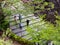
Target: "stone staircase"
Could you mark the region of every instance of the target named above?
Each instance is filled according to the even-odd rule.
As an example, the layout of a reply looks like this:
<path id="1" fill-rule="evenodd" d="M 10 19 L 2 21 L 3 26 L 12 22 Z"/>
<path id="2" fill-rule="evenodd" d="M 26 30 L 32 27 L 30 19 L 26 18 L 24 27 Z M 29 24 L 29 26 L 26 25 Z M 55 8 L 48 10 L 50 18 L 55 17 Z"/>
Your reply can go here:
<path id="1" fill-rule="evenodd" d="M 20 24 L 19 19 L 19 15 L 17 14 L 18 15 L 14 15 L 10 17 L 10 28 L 12 31 L 14 33 L 19 36 L 28 40 L 29 40 L 33 39 L 31 38 L 26 30 L 26 25 L 27 27 L 26 22 L 27 19 L 30 20 L 29 25 L 31 27 L 33 27 L 33 24 L 39 24 L 40 20 L 38 17 L 36 17 L 32 14 L 26 16 L 22 15 L 22 21 L 21 19 L 22 29 L 19 28 L 19 22 Z M 17 24 L 14 24 L 14 16 L 17 16 Z"/>

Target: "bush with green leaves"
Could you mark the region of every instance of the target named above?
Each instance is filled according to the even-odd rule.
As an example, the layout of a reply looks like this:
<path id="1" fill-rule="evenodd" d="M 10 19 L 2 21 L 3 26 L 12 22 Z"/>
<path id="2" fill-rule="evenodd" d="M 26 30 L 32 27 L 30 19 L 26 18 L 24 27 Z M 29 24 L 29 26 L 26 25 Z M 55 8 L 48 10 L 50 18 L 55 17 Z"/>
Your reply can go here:
<path id="1" fill-rule="evenodd" d="M 39 24 L 34 24 L 33 28 L 29 26 L 29 27 L 27 27 L 27 29 L 26 29 L 29 34 L 32 37 L 32 40 L 33 42 L 37 42 L 40 43 L 41 45 L 45 44 L 47 41 L 51 40 L 51 41 L 57 41 L 60 42 L 60 16 L 56 16 L 59 20 L 56 21 L 57 23 L 55 27 L 53 24 L 50 23 L 50 22 L 46 22 L 46 21 L 44 21 L 44 20 L 40 21 L 40 23 Z M 34 29 L 33 29 L 34 28 Z"/>

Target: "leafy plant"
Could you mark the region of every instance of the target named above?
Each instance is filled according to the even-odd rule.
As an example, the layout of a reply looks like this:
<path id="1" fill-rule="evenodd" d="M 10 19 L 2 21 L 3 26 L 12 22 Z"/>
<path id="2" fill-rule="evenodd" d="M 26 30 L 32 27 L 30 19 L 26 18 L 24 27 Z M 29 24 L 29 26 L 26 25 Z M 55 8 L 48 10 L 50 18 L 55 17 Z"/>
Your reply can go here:
<path id="1" fill-rule="evenodd" d="M 1 16 L 0 21 L 0 30 L 4 30 L 8 27 L 8 23 L 5 19 L 5 16 L 3 12 L 1 4 L 2 6 L 2 3 L 0 2 L 0 18 Z"/>
<path id="2" fill-rule="evenodd" d="M 41 44 L 41 45 L 44 44 L 48 41 L 48 40 L 55 41 L 59 41 L 60 39 L 60 27 L 59 29 L 60 25 L 60 22 L 59 24 L 60 21 L 59 22 L 60 19 L 56 21 L 58 22 L 57 23 L 56 26 L 55 26 L 49 22 L 43 21 L 45 20 L 40 21 L 40 23 L 36 25 L 34 24 L 33 28 L 31 27 L 27 27 L 27 31 L 32 38 L 33 43 L 34 42 L 37 42 Z M 58 17 L 59 17 L 59 16 L 58 15 Z M 45 42 L 45 43 L 44 43 L 44 42 Z"/>
<path id="3" fill-rule="evenodd" d="M 29 5 L 25 4 L 20 0 L 12 0 L 14 1 L 10 0 L 6 1 L 8 0 L 4 0 L 2 3 L 3 12 L 8 15 L 15 14 L 21 14 L 26 15 L 31 14 L 34 10 L 32 9 L 34 8 Z M 8 8 L 8 9 L 7 10 L 7 8 Z M 27 12 L 28 12 L 28 13 L 27 14 Z"/>

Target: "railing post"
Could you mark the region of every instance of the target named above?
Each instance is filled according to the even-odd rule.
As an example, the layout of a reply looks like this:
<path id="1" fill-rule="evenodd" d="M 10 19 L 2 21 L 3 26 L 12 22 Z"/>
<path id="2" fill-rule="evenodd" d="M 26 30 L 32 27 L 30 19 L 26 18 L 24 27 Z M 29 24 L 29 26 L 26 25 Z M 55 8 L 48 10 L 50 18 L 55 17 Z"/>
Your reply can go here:
<path id="1" fill-rule="evenodd" d="M 19 13 L 19 18 L 21 24 L 22 17 Z"/>
<path id="2" fill-rule="evenodd" d="M 20 23 L 19 24 L 19 28 L 22 29 L 22 24 L 21 22 L 22 18 L 22 17 L 19 13 L 19 17 Z"/>

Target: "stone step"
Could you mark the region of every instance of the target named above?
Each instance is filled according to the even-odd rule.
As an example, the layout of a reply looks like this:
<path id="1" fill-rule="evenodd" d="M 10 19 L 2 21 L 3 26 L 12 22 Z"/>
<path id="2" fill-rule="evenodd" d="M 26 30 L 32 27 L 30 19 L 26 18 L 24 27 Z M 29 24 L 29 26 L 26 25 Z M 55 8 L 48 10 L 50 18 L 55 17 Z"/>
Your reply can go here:
<path id="1" fill-rule="evenodd" d="M 10 27 L 12 30 L 18 29 L 19 27 L 19 23 L 18 25 L 14 25 Z M 36 24 L 41 21 L 36 21 L 34 22 L 30 22 L 29 26 L 35 24 Z M 26 26 L 26 24 L 24 23 L 22 23 L 22 28 Z"/>
<path id="2" fill-rule="evenodd" d="M 32 16 L 30 17 L 22 18 L 22 20 L 21 21 L 24 22 L 28 19 L 30 20 L 34 20 L 39 18 L 38 17 Z M 12 18 L 11 17 L 10 22 L 14 22 L 14 18 Z M 20 21 L 19 18 L 17 16 L 16 20 L 17 18 L 17 21 Z"/>
<path id="3" fill-rule="evenodd" d="M 21 37 L 28 40 L 29 39 L 30 41 L 31 37 L 30 35 L 26 35 L 26 36 Z"/>
<path id="4" fill-rule="evenodd" d="M 30 24 L 33 22 L 34 23 L 34 22 L 37 22 L 40 21 L 39 19 L 32 19 L 32 20 L 30 20 Z M 23 20 L 23 19 L 21 23 L 22 23 L 22 25 L 26 25 L 26 19 Z M 10 26 L 12 25 L 12 26 L 16 24 L 13 22 L 10 23 Z M 19 25 L 19 22 L 18 22 Z M 23 21 L 24 21 L 24 22 Z M 24 24 L 25 23 L 25 24 Z"/>
<path id="5" fill-rule="evenodd" d="M 15 30 L 12 30 L 14 33 L 17 33 L 17 32 L 22 32 L 22 30 L 19 28 Z M 23 30 L 24 31 L 24 30 Z"/>
<path id="6" fill-rule="evenodd" d="M 34 15 L 31 15 L 25 16 L 23 14 L 22 19 L 31 18 L 29 17 L 34 17 Z M 15 15 L 10 17 L 10 21 L 14 21 L 14 17 Z M 17 16 L 16 14 L 17 18 L 16 16 L 16 19 L 19 20 L 19 16 Z"/>
<path id="7" fill-rule="evenodd" d="M 37 24 L 41 25 L 39 24 L 41 20 L 39 18 L 32 15 L 24 16 L 23 14 L 22 19 L 22 27 L 23 25 L 22 29 L 19 28 L 19 22 L 20 23 L 19 19 L 19 15 L 17 13 L 17 21 L 18 23 L 16 24 L 14 24 L 14 17 L 15 15 L 9 18 L 11 19 L 10 22 L 10 29 L 12 29 L 12 32 L 19 36 L 28 40 L 32 40 L 31 36 L 29 36 L 29 34 L 26 30 L 26 20 L 29 19 L 30 21 L 29 26 L 32 27 L 34 30 L 38 30 L 35 28 L 33 28 L 33 26 L 33 25 L 37 25 Z"/>
<path id="8" fill-rule="evenodd" d="M 22 37 L 29 35 L 28 34 L 28 32 L 26 31 L 22 32 L 18 33 L 20 32 L 16 33 L 14 33 Z"/>

